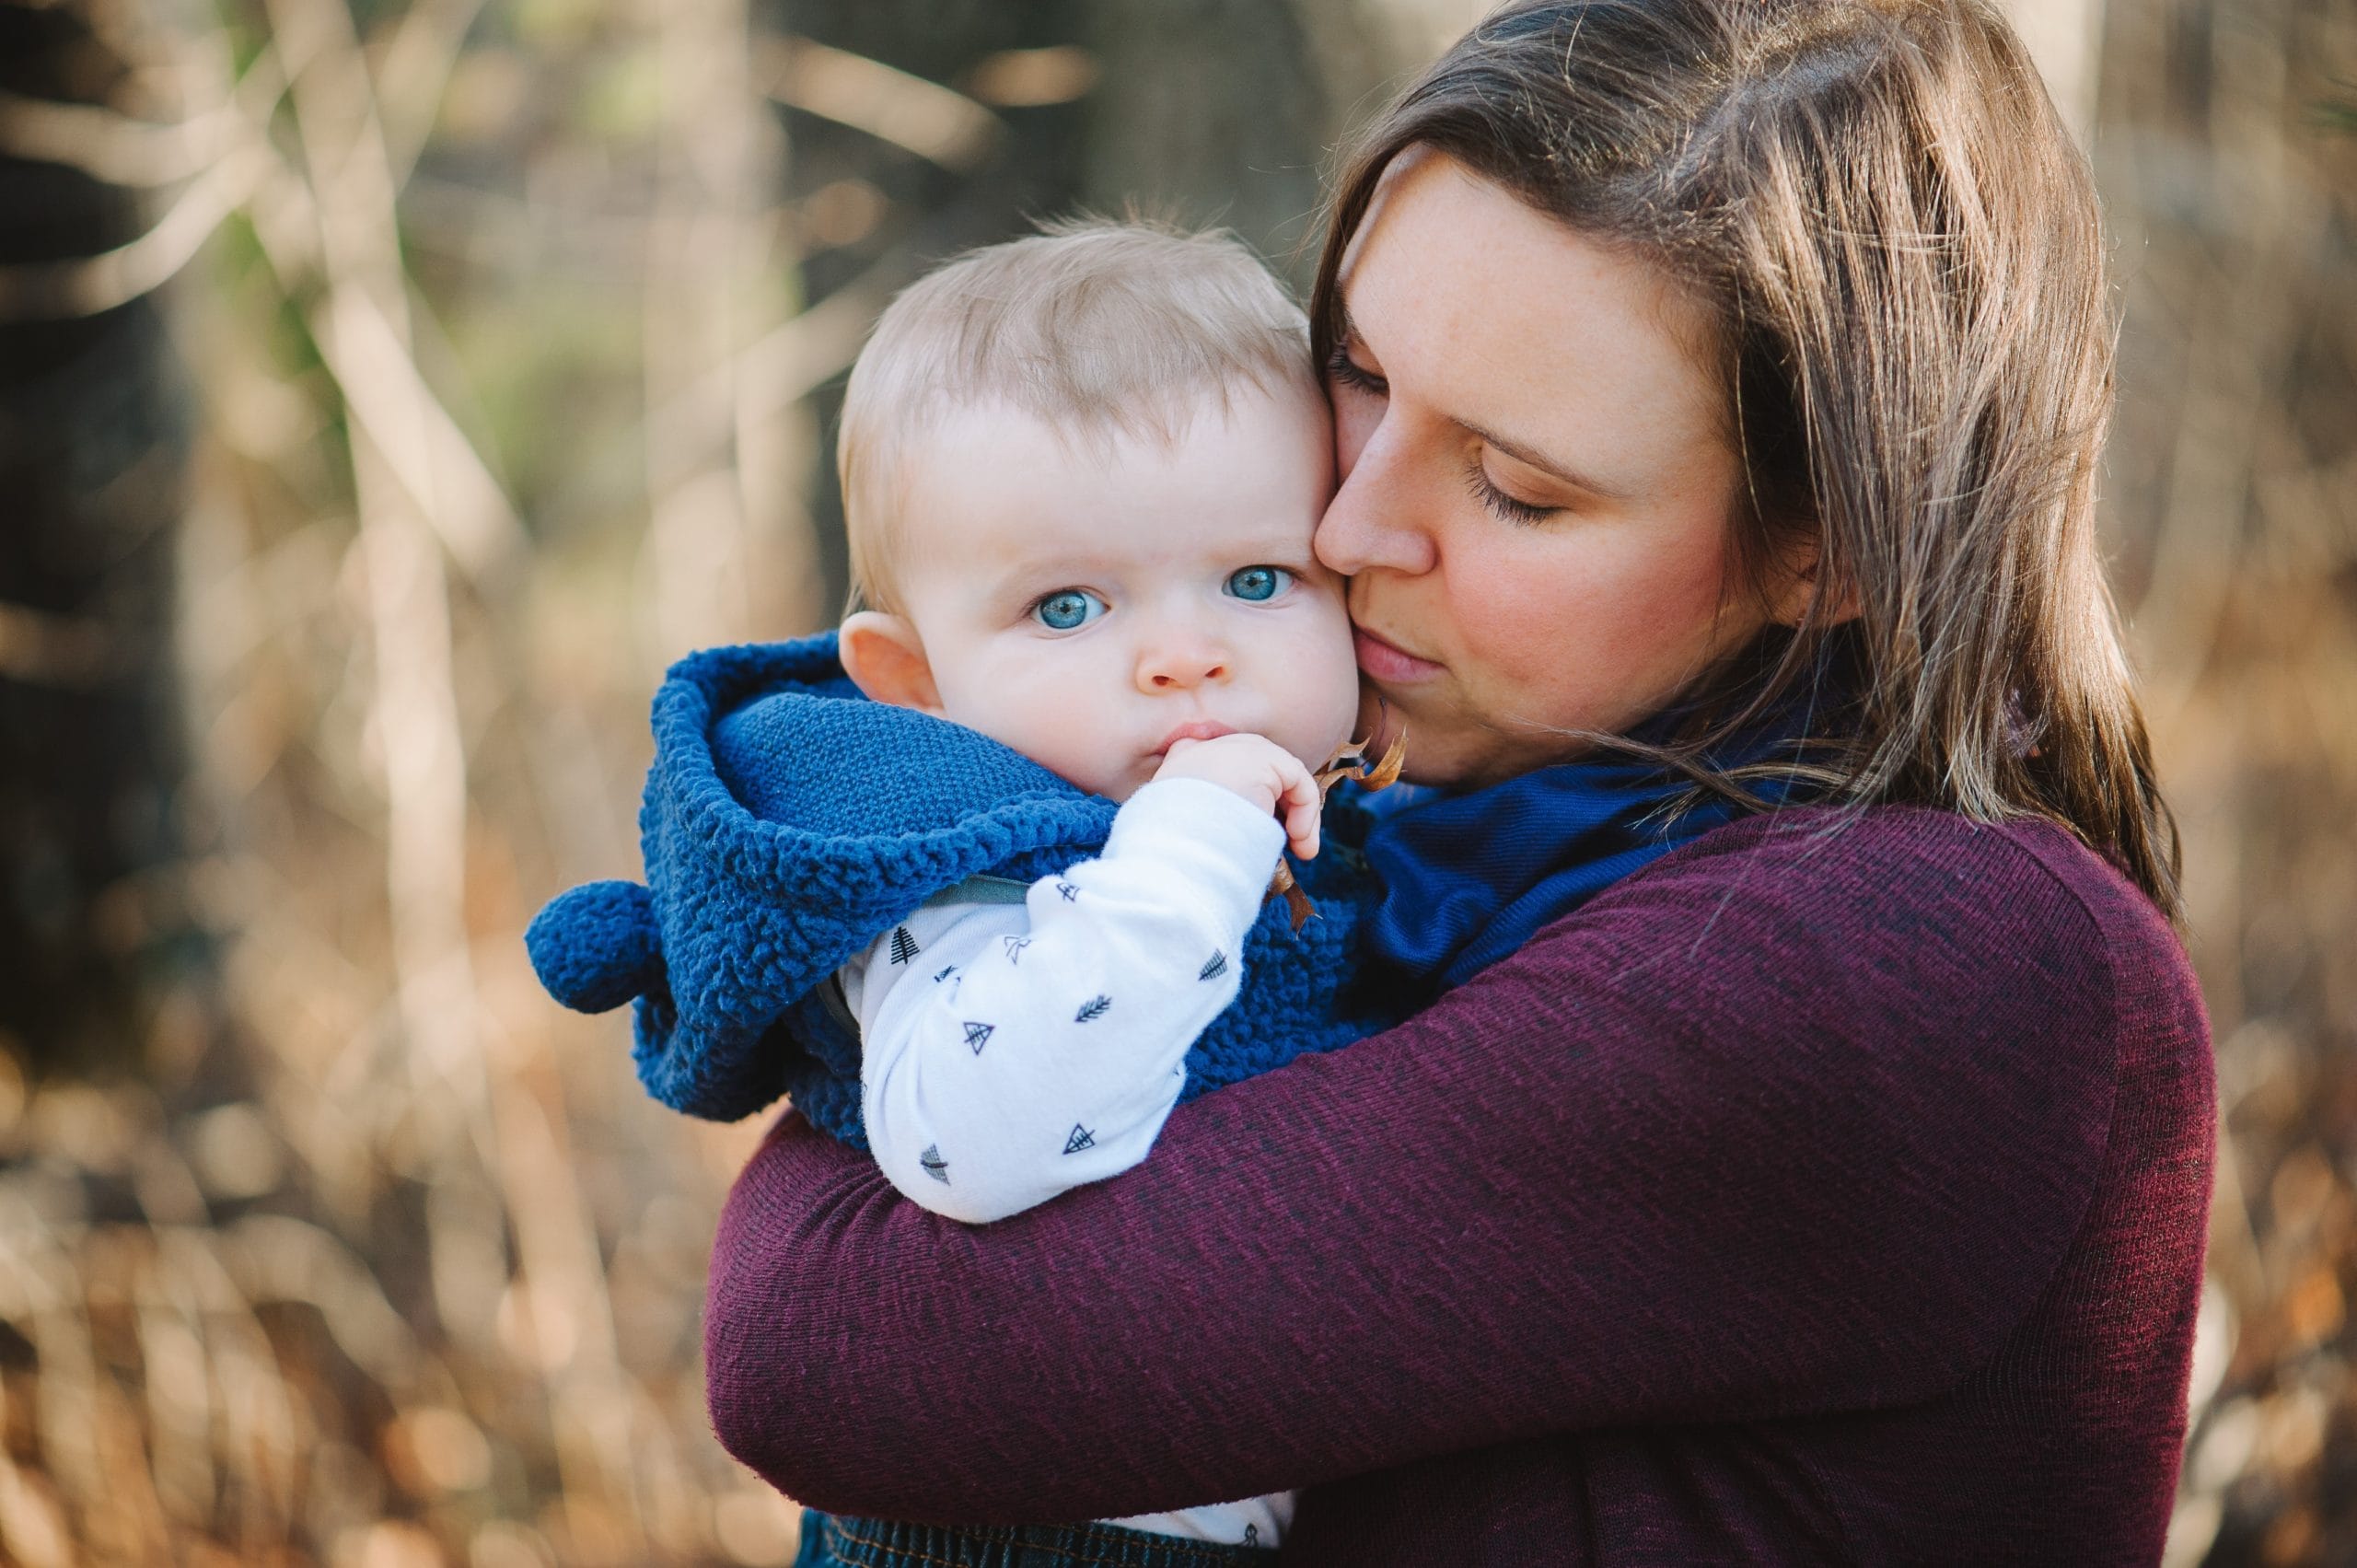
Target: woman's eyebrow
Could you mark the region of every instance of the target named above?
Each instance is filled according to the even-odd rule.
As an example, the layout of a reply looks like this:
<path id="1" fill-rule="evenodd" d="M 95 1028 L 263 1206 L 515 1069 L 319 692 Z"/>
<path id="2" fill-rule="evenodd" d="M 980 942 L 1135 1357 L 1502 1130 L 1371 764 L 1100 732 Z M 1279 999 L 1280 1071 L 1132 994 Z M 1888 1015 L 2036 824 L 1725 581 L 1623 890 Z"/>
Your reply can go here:
<path id="1" fill-rule="evenodd" d="M 1630 494 L 1622 488 L 1607 484 L 1544 456 L 1535 449 L 1508 439 L 1461 417 L 1452 417 L 1452 423 L 1489 446 L 1527 465 L 1604 501 L 1621 502 L 1630 499 Z M 1337 299 L 1337 343 L 1365 343 L 1348 308 L 1347 298 Z"/>
<path id="2" fill-rule="evenodd" d="M 1603 482 L 1550 459 L 1532 448 L 1510 440 L 1469 421 L 1457 417 L 1453 423 L 1487 445 L 1526 465 L 1548 474 L 1569 485 L 1584 491 L 1602 500 L 1619 502 L 1631 498 L 1627 491 Z"/>

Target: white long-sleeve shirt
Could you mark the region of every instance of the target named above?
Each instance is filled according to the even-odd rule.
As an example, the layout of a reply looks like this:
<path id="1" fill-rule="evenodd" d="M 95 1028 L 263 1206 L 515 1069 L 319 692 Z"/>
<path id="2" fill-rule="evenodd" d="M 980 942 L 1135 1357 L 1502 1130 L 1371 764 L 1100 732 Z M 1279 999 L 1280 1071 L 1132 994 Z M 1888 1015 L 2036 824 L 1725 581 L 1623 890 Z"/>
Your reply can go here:
<path id="1" fill-rule="evenodd" d="M 844 999 L 862 1033 L 862 1107 L 871 1150 L 892 1185 L 925 1209 L 967 1223 L 994 1222 L 1144 1161 L 1182 1089 L 1189 1046 L 1238 993 L 1241 942 L 1255 921 L 1285 836 L 1279 822 L 1229 790 L 1202 780 L 1149 782 L 1119 809 L 1103 853 L 998 902 L 947 901 L 921 908 L 839 971 Z M 1111 1521 L 1153 1533 L 1275 1547 L 1292 1515 L 1290 1493 Z"/>
<path id="2" fill-rule="evenodd" d="M 862 1034 L 863 1114 L 873 1152 L 894 1186 L 926 1209 L 967 1223 L 994 1222 L 1144 1160 L 1184 1084 L 1183 1058 L 1195 1038 L 1238 993 L 1241 942 L 1255 920 L 1285 835 L 1279 822 L 1227 789 L 1201 780 L 1150 782 L 1120 808 L 1101 855 L 1029 886 L 1019 903 L 946 902 L 921 908 L 842 970 L 842 993 Z"/>

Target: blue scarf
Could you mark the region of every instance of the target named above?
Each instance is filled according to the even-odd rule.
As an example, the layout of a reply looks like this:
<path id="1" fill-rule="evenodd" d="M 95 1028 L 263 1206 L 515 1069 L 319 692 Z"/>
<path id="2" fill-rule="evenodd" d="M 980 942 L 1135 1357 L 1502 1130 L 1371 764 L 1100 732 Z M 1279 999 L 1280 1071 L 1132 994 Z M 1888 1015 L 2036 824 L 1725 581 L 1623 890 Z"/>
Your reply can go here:
<path id="1" fill-rule="evenodd" d="M 1710 794 L 1682 811 L 1674 807 L 1693 791 L 1689 780 L 1643 761 L 1605 756 L 1546 767 L 1480 789 L 1440 796 L 1378 819 L 1364 848 L 1385 889 L 1366 933 L 1374 955 L 1431 988 L 1452 989 L 1524 945 L 1538 929 L 1570 912 L 1623 877 L 1748 812 L 1749 808 Z M 1809 735 L 1824 735 L 1839 699 L 1853 689 L 1848 657 L 1829 643 L 1814 682 L 1713 752 L 1708 761 L 1718 770 L 1797 758 Z M 1791 780 L 1755 782 L 1747 788 L 1770 807 L 1796 803 L 1809 793 Z M 1655 745 L 1667 741 L 1685 715 L 1669 712 L 1639 726 L 1630 738 Z"/>

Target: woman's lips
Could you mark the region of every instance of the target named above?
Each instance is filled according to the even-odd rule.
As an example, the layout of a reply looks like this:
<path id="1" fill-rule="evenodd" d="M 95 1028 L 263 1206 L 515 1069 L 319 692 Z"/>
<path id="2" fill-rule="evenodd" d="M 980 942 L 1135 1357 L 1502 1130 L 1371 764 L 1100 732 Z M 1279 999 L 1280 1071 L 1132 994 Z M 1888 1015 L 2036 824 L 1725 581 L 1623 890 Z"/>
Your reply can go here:
<path id="1" fill-rule="evenodd" d="M 1357 663 L 1364 672 L 1378 681 L 1401 682 L 1428 679 L 1443 672 L 1443 666 L 1410 654 L 1363 628 L 1353 627 L 1353 639 Z"/>

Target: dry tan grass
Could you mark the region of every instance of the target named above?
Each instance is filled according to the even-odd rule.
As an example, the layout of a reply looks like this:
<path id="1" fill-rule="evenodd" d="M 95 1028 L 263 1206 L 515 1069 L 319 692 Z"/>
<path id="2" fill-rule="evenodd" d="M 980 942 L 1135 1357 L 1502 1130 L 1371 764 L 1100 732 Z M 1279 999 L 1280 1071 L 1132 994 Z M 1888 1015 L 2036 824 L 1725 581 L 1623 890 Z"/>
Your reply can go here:
<path id="1" fill-rule="evenodd" d="M 533 257 L 434 255 L 432 168 L 467 137 L 513 138 L 542 91 L 498 51 L 460 48 L 477 18 L 469 0 L 424 0 L 363 38 L 338 0 L 280 0 L 226 22 L 131 4 L 90 16 L 173 116 L 15 101 L 0 107 L 0 138 L 158 193 L 149 236 L 88 264 L 7 272 L 0 297 L 20 313 L 87 313 L 152 287 L 188 261 L 173 314 L 202 423 L 183 548 L 182 652 L 198 767 L 190 807 L 204 857 L 121 895 L 125 921 L 191 920 L 214 937 L 215 970 L 157 1007 L 149 1086 L 0 1083 L 0 1315 L 16 1333 L 1 1364 L 0 1546 L 23 1564 L 272 1562 L 363 1565 L 783 1562 L 792 1553 L 794 1511 L 718 1452 L 702 1412 L 697 1307 L 718 1198 L 755 1131 L 689 1124 L 636 1091 L 618 1022 L 563 1016 L 538 992 L 517 939 L 533 902 L 565 881 L 631 868 L 644 696 L 666 660 L 695 644 L 807 628 L 819 603 L 801 492 L 815 444 L 797 396 L 848 358 L 859 322 L 793 322 L 773 127 L 746 64 L 747 16 L 732 0 L 540 18 L 551 64 L 612 79 L 605 122 L 563 129 L 538 157 L 549 187 L 478 197 L 457 238 L 598 215 L 608 227 L 567 309 L 531 309 Z M 445 401 L 483 376 L 578 377 L 568 401 L 588 425 L 536 440 L 542 504 L 581 469 L 600 517 L 524 519 L 490 435 L 503 411 Z M 518 312 L 548 337 L 497 341 Z M 617 548 L 652 515 L 643 558 Z M 595 157 L 623 194 L 584 180 Z"/>

